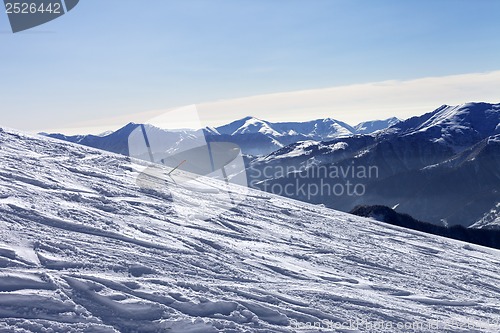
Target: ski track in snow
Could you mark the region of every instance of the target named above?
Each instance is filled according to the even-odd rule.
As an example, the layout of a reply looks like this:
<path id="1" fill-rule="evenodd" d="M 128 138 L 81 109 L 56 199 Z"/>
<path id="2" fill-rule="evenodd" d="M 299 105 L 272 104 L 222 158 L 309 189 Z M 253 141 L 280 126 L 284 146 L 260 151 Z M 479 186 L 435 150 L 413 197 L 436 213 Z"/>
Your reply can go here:
<path id="1" fill-rule="evenodd" d="M 142 190 L 136 183 L 138 173 L 126 157 L 7 130 L 0 134 L 0 332 L 157 332 L 196 333 L 231 332 L 388 332 L 381 328 L 307 328 L 306 323 L 325 321 L 333 323 L 361 320 L 396 323 L 437 321 L 459 323 L 500 320 L 500 251 L 485 248 L 399 228 L 366 219 L 252 190 L 239 205 L 215 218 L 204 220 L 196 218 L 218 208 L 218 197 L 225 193 L 212 189 L 221 186 L 216 180 L 203 179 L 212 191 L 196 191 L 161 182 L 155 190 Z M 185 219 L 174 209 L 171 197 L 172 191 L 180 208 L 192 212 L 193 219 Z M 438 332 L 487 332 L 491 330 L 442 327 Z M 424 328 L 390 330 L 401 332 L 430 332 Z M 240 189 L 234 186 L 232 196 L 242 196 Z"/>

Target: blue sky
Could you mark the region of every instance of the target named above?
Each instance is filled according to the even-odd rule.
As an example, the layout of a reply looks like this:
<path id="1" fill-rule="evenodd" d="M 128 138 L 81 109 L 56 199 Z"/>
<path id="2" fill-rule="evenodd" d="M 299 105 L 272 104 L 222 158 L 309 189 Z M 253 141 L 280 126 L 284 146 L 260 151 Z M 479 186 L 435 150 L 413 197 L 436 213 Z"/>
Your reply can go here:
<path id="1" fill-rule="evenodd" d="M 141 1 L 119 0 L 82 0 L 76 8 L 62 17 L 27 32 L 11 34 L 5 13 L 0 14 L 0 38 L 2 42 L 0 61 L 2 116 L 1 125 L 27 130 L 43 130 L 118 126 L 120 121 L 135 120 L 134 115 L 154 110 L 163 110 L 179 106 L 278 93 L 349 86 L 392 80 L 394 86 L 417 79 L 432 77 L 450 77 L 441 85 L 448 86 L 458 74 L 488 73 L 500 71 L 500 1 L 492 0 L 375 1 L 337 0 L 155 0 Z M 244 111 L 273 120 L 311 119 L 328 116 L 353 123 L 360 119 L 378 118 L 390 113 L 398 116 L 398 105 L 384 111 L 383 103 L 369 114 L 362 105 L 356 110 L 356 101 L 363 98 L 361 90 L 359 96 L 353 95 L 351 107 L 346 100 L 339 106 L 330 101 L 319 108 L 302 108 L 288 115 L 285 110 L 274 114 L 272 105 L 267 108 L 261 104 Z M 213 108 L 199 108 L 218 117 L 204 117 L 215 123 L 239 117 L 243 111 L 226 107 L 223 112 Z M 429 108 L 455 102 L 428 95 Z M 496 96 L 481 95 L 480 82 L 471 98 L 489 99 Z M 467 90 L 461 87 L 463 102 L 468 101 Z M 409 100 L 406 107 L 412 108 L 414 101 Z"/>

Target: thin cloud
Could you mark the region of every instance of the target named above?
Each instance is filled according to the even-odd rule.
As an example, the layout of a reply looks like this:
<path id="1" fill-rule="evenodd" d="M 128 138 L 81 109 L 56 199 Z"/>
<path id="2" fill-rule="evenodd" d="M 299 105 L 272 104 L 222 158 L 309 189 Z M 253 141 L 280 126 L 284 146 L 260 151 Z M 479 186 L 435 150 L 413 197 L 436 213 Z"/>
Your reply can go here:
<path id="1" fill-rule="evenodd" d="M 431 77 L 408 80 L 395 80 L 316 89 L 269 94 L 209 102 L 196 105 L 199 118 L 203 126 L 217 126 L 249 115 L 271 121 L 302 121 L 329 117 L 344 121 L 353 125 L 365 120 L 383 119 L 395 116 L 403 119 L 431 111 L 443 104 L 455 105 L 473 101 L 479 101 L 495 103 L 499 102 L 500 70 L 486 73 L 475 73 L 437 77 Z M 56 131 L 70 134 L 83 133 L 99 133 L 107 130 L 119 128 L 129 122 L 150 123 L 166 112 L 171 114 L 167 126 L 164 121 L 160 126 L 171 128 L 186 128 L 189 123 L 182 112 L 170 113 L 174 108 L 150 111 L 99 120 L 95 122 L 80 123 Z M 55 130 L 45 130 L 50 133 Z"/>
<path id="2" fill-rule="evenodd" d="M 329 117 L 338 119 L 353 124 L 366 120 L 387 118 L 392 116 L 396 116 L 403 119 L 431 111 L 443 104 L 455 105 L 473 101 L 498 102 L 500 98 L 497 91 L 500 84 L 500 71 L 485 73 L 477 73 L 437 77 L 432 77 L 401 81 L 395 80 L 345 86 L 262 95 L 201 104 L 198 108 L 203 119 L 207 123 L 222 123 L 228 120 L 250 115 L 273 121 L 295 120 L 300 121 Z"/>

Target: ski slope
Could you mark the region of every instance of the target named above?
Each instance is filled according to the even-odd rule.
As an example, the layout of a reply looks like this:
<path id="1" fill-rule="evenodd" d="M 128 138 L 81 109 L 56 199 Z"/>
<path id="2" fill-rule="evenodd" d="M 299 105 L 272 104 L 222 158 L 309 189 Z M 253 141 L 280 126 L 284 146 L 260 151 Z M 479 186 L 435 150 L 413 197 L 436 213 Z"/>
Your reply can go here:
<path id="1" fill-rule="evenodd" d="M 374 221 L 261 192 L 232 187 L 231 193 L 241 204 L 215 217 L 206 219 L 227 195 L 223 185 L 215 180 L 199 179 L 199 188 L 187 188 L 159 181 L 155 189 L 141 189 L 137 184 L 142 161 L 131 162 L 125 157 L 51 139 L 5 130 L 0 132 L 0 332 L 81 332 L 92 333 L 125 332 L 207 333 L 226 332 L 498 332 L 500 328 L 500 251 L 493 250 L 390 226 Z M 183 216 L 182 211 L 190 212 L 190 219 Z"/>

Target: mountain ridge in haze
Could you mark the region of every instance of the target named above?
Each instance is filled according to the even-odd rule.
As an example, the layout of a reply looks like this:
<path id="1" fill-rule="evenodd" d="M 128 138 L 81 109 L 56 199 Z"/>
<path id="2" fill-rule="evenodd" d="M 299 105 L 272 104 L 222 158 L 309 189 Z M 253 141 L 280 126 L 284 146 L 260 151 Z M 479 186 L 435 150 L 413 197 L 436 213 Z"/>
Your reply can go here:
<path id="1" fill-rule="evenodd" d="M 153 125 L 130 123 L 114 132 L 108 132 L 103 135 L 82 135 L 68 136 L 56 133 L 49 134 L 42 133 L 47 136 L 96 148 L 127 155 L 128 137 L 137 126 L 143 125 L 157 137 L 175 145 L 179 141 L 187 138 L 191 135 L 206 137 L 207 141 L 221 141 L 232 142 L 240 146 L 244 154 L 255 155 L 264 155 L 296 142 L 306 140 L 314 140 L 321 141 L 358 134 L 356 128 L 345 123 L 331 118 L 320 119 L 303 122 L 278 122 L 274 123 L 248 116 L 224 125 L 212 128 L 208 127 L 200 130 L 169 130 L 161 129 Z M 368 127 L 378 131 L 381 125 L 392 126 L 396 118 L 391 118 L 383 121 L 372 121 L 378 125 L 371 126 L 365 125 L 364 130 Z M 368 124 L 373 122 L 364 122 Z"/>

